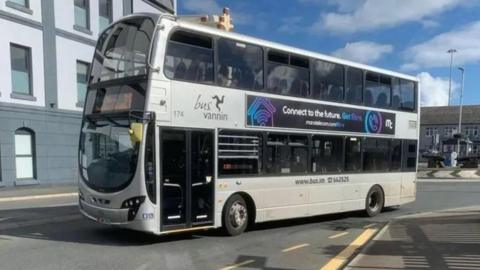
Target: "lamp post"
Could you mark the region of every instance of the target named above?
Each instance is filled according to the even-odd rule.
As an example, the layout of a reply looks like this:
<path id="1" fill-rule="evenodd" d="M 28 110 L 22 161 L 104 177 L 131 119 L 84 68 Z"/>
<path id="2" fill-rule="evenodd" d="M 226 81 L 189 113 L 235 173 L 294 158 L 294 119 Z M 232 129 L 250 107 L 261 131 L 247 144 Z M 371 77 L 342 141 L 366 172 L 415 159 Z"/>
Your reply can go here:
<path id="1" fill-rule="evenodd" d="M 461 129 L 462 119 L 463 101 L 464 83 L 464 79 L 465 69 L 462 67 L 457 68 L 461 71 L 462 77 L 461 89 L 460 96 L 459 116 L 459 120 L 458 131 L 459 135 L 461 135 L 462 134 Z M 460 141 L 462 136 L 459 136 L 457 140 L 457 147 L 458 151 L 457 152 L 459 156 L 460 154 Z"/>
<path id="2" fill-rule="evenodd" d="M 448 106 L 450 106 L 451 95 L 452 87 L 452 75 L 453 57 L 454 53 L 458 52 L 457 51 L 456 49 L 450 49 L 446 52 L 450 54 L 450 75 L 449 84 L 448 101 Z"/>

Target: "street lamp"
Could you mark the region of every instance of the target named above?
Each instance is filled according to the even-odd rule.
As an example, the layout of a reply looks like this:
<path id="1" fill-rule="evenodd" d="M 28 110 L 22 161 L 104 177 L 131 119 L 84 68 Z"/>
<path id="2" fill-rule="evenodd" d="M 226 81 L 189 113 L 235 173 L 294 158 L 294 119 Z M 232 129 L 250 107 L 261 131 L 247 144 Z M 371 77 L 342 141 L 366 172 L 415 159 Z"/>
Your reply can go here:
<path id="1" fill-rule="evenodd" d="M 464 83 L 464 79 L 465 69 L 462 67 L 457 68 L 461 71 L 462 77 L 461 89 L 460 96 L 459 116 L 459 122 L 458 131 L 460 135 L 461 135 L 462 114 L 463 106 L 463 101 Z M 457 155 L 460 155 L 460 141 L 461 137 L 459 136 L 457 140 L 457 148 L 458 150 Z"/>
<path id="2" fill-rule="evenodd" d="M 453 58 L 453 54 L 457 52 L 457 50 L 455 49 L 450 49 L 446 52 L 450 54 L 450 76 L 449 85 L 448 102 L 448 106 L 450 106 L 451 95 L 452 87 L 452 74 Z"/>

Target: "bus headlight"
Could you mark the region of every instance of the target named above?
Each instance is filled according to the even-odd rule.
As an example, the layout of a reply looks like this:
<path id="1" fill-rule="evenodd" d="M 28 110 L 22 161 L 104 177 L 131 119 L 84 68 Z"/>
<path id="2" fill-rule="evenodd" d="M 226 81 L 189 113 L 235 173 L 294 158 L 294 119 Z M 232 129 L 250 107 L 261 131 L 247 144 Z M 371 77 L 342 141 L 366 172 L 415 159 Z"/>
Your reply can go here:
<path id="1" fill-rule="evenodd" d="M 144 196 L 138 196 L 140 197 L 135 197 L 125 200 L 122 204 L 121 208 L 124 209 L 129 209 L 128 214 L 128 221 L 132 221 L 134 219 L 138 212 L 138 210 L 141 205 L 145 200 L 146 197 Z"/>

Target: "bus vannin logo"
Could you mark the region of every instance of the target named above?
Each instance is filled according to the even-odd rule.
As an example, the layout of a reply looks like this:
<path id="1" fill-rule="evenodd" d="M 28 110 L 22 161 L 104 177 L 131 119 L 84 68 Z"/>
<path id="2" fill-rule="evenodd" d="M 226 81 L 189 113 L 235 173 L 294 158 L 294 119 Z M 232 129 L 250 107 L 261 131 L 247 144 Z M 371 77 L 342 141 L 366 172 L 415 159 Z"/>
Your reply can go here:
<path id="1" fill-rule="evenodd" d="M 368 111 L 365 118 L 365 129 L 367 133 L 380 133 L 382 132 L 383 124 L 383 120 L 382 116 L 380 112 L 370 111 Z"/>
<path id="2" fill-rule="evenodd" d="M 216 107 L 220 113 L 221 111 L 220 104 L 221 106 L 224 102 L 224 100 L 225 96 L 223 94 L 221 98 L 220 99 L 218 95 L 216 95 L 211 98 L 215 100 L 216 100 Z"/>
<path id="3" fill-rule="evenodd" d="M 269 98 L 261 97 L 256 97 L 255 99 L 249 107 L 247 111 L 247 117 L 248 115 L 250 125 L 255 126 L 274 126 L 273 116 L 277 110 L 276 109 Z"/>

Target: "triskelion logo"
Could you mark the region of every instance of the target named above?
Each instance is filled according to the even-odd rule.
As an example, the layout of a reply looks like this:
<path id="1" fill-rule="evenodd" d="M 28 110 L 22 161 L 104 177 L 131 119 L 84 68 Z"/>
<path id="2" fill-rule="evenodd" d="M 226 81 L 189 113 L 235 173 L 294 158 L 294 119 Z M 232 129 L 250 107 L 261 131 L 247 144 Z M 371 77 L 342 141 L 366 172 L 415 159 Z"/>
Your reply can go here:
<path id="1" fill-rule="evenodd" d="M 255 126 L 274 126 L 273 116 L 276 111 L 276 109 L 269 98 L 261 97 L 256 97 L 250 106 L 247 111 L 247 116 L 249 117 L 249 121 L 250 125 Z"/>
<path id="2" fill-rule="evenodd" d="M 216 95 L 211 98 L 215 100 L 216 100 L 216 107 L 220 113 L 221 111 L 220 104 L 221 106 L 224 102 L 224 98 L 225 98 L 224 94 L 220 99 L 218 95 Z"/>
<path id="3" fill-rule="evenodd" d="M 365 131 L 368 133 L 380 133 L 382 132 L 383 124 L 383 120 L 382 116 L 380 112 L 370 111 L 369 110 L 366 114 L 365 121 Z"/>

